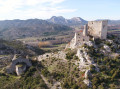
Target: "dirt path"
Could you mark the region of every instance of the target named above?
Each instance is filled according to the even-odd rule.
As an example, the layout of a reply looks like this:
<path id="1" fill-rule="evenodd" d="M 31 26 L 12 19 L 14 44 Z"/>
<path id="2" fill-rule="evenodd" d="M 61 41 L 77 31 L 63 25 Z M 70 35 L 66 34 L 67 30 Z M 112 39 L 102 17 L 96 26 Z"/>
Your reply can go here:
<path id="1" fill-rule="evenodd" d="M 52 86 L 42 74 L 40 74 L 43 80 L 48 87 L 50 89 L 51 89 Z"/>
<path id="2" fill-rule="evenodd" d="M 52 84 L 48 82 L 48 81 L 41 73 L 38 69 L 36 66 L 36 68 L 37 70 L 45 83 L 49 89 L 63 89 L 61 87 L 61 83 L 56 81 L 53 85 L 52 87 Z"/>
<path id="3" fill-rule="evenodd" d="M 51 89 L 52 86 L 47 80 L 41 73 L 37 67 L 36 68 L 37 70 L 45 83 L 49 89 Z"/>

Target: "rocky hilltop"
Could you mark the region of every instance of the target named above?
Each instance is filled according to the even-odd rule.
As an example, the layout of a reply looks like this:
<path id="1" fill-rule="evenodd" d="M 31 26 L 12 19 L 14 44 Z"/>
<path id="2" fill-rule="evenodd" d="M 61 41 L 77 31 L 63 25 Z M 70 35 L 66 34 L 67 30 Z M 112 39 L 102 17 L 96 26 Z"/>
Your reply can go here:
<path id="1" fill-rule="evenodd" d="M 104 88 L 108 89 L 109 88 L 115 87 L 115 88 L 119 87 L 119 83 L 113 83 L 119 81 L 120 76 L 119 75 L 120 71 L 119 67 L 120 68 L 119 64 L 120 62 L 120 38 L 109 34 L 107 40 L 103 40 L 99 39 L 91 40 L 83 44 L 71 49 L 70 48 L 66 48 L 64 51 L 60 51 L 56 53 L 47 53 L 43 55 L 40 55 L 37 60 L 43 63 L 47 68 L 50 73 L 57 73 L 54 77 L 55 79 L 61 82 L 61 86 L 64 88 L 69 88 L 73 89 L 71 83 L 68 82 L 71 80 L 67 79 L 68 77 L 73 80 L 71 82 L 77 87 L 79 87 L 83 89 L 87 89 L 87 87 L 92 88 L 98 89 Z M 69 63 L 70 71 L 69 69 L 68 75 L 65 75 L 68 70 L 64 68 L 67 68 L 67 63 Z M 62 67 L 58 67 L 62 65 L 63 67 L 63 69 L 60 68 Z M 81 85 L 80 81 L 81 82 L 85 83 Z M 65 76 L 65 79 L 64 77 L 61 76 Z M 72 69 L 76 68 L 75 69 L 75 70 Z M 55 78 L 60 78 L 58 79 Z M 80 82 L 78 83 L 79 80 Z M 68 84 L 67 86 L 65 85 Z M 49 59 L 49 63 L 48 61 Z M 70 77 L 71 76 L 73 77 Z M 109 82 L 111 83 L 108 83 Z"/>
<path id="2" fill-rule="evenodd" d="M 66 49 L 65 50 L 54 53 L 45 53 L 44 55 L 40 55 L 37 59 L 39 61 L 43 63 L 47 70 L 48 74 L 52 74 L 53 78 L 55 78 L 56 82 L 60 81 L 60 86 L 64 89 L 64 88 L 71 89 L 88 89 L 90 88 L 95 89 L 99 89 L 103 88 L 107 89 L 112 88 L 119 88 L 119 83 L 118 83 L 120 76 L 119 77 L 120 71 L 120 65 L 119 67 L 120 59 L 120 38 L 114 35 L 108 34 L 105 35 L 108 36 L 104 38 L 98 37 L 97 38 L 91 34 L 93 36 L 88 35 L 89 39 L 85 40 L 83 40 L 86 34 L 84 34 L 85 31 L 79 33 L 77 32 L 71 42 L 66 45 Z M 96 23 L 100 24 L 102 23 L 95 22 L 92 24 Z M 80 34 L 79 35 L 77 38 L 76 34 Z M 46 75 L 50 77 L 48 79 L 51 77 L 48 75 Z M 81 40 L 83 41 L 78 41 Z M 48 61 L 49 59 L 49 63 Z"/>
<path id="3" fill-rule="evenodd" d="M 18 41 L 10 41 L 12 42 L 2 40 L 0 44 L 1 44 L 0 49 L 1 47 L 0 64 L 5 63 L 5 65 L 1 66 L 0 69 L 0 87 L 3 89 L 14 89 L 18 88 L 31 89 L 113 89 L 119 89 L 120 87 L 120 65 L 119 67 L 120 61 L 120 37 L 117 36 L 112 34 L 108 34 L 107 31 L 107 21 L 90 21 L 89 23 L 84 26 L 84 30 L 80 30 L 79 32 L 75 32 L 75 36 L 73 38 L 66 46 L 63 50 L 50 52 L 43 53 L 41 49 L 26 45 Z"/>

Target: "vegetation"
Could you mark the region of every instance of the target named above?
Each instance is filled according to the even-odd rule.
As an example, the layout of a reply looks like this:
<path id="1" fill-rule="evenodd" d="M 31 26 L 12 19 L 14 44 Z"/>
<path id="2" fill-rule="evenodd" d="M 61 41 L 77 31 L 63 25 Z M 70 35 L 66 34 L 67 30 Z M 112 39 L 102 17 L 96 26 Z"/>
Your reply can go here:
<path id="1" fill-rule="evenodd" d="M 112 88 L 110 89 L 114 88 L 112 89 L 116 88 L 115 89 L 119 86 L 120 72 L 120 65 L 119 67 L 120 60 L 117 58 L 119 57 L 113 58 L 101 55 L 97 56 L 99 55 L 93 55 L 94 51 L 91 51 L 91 53 L 94 59 L 95 58 L 96 58 L 95 62 L 97 63 L 100 70 L 100 72 L 96 72 L 95 68 L 92 64 L 90 67 L 91 70 L 90 70 L 92 74 L 92 78 L 91 78 L 93 89 L 100 89 L 98 88 L 103 89 L 105 89 Z M 100 52 L 99 53 L 100 55 Z"/>
<path id="2" fill-rule="evenodd" d="M 7 54 L 21 54 L 27 56 L 25 55 L 33 56 L 37 54 L 39 55 L 44 53 L 44 51 L 37 47 L 35 47 L 23 44 L 22 42 L 14 40 L 12 41 L 4 40 L 0 39 L 0 46 L 1 44 L 0 49 L 4 54 L 4 55 Z"/>
<path id="3" fill-rule="evenodd" d="M 105 59 L 103 59 L 101 64 L 99 64 L 99 66 L 101 73 L 97 72 L 99 73 L 95 72 L 92 72 L 93 74 L 92 84 L 93 83 L 92 85 L 97 88 L 94 89 L 98 89 L 98 86 L 103 86 L 105 88 L 113 88 L 110 86 L 111 84 L 114 85 L 114 89 L 115 88 L 119 85 L 119 81 L 120 75 L 119 77 L 120 73 L 120 66 L 117 64 L 120 63 L 120 60 L 118 59 L 107 59 L 106 61 L 106 57 Z"/>
<path id="4" fill-rule="evenodd" d="M 1 77 L 0 82 L 0 89 L 48 89 L 48 88 L 42 79 L 40 75 L 38 70 L 36 69 L 35 65 L 40 68 L 42 68 L 42 66 L 38 66 L 39 64 L 35 62 L 33 62 L 33 66 L 29 68 L 25 74 L 23 75 L 21 76 L 23 77 L 18 77 L 15 75 L 7 75 L 3 73 L 0 73 L 0 79 Z"/>
<path id="5" fill-rule="evenodd" d="M 48 41 L 43 41 L 45 42 L 39 42 L 39 45 L 38 43 L 39 48 L 44 47 L 50 46 L 52 44 Z"/>
<path id="6" fill-rule="evenodd" d="M 69 49 L 67 49 L 68 52 L 66 53 L 66 59 L 70 60 L 74 58 L 74 59 L 77 59 L 77 57 L 75 55 L 76 54 L 76 50 L 69 50 Z M 76 58 L 75 58 L 76 57 Z"/>
<path id="7" fill-rule="evenodd" d="M 51 59 L 50 58 L 48 62 L 47 60 L 42 61 L 42 65 L 43 64 L 45 68 L 43 68 L 41 72 L 42 72 L 42 73 L 48 80 L 52 85 L 53 83 L 53 81 L 60 81 L 61 83 L 61 85 L 62 89 L 87 89 L 87 86 L 82 82 L 84 78 L 83 75 L 83 73 L 81 73 L 75 64 L 71 61 L 66 62 L 66 61 L 60 59 L 52 58 Z"/>

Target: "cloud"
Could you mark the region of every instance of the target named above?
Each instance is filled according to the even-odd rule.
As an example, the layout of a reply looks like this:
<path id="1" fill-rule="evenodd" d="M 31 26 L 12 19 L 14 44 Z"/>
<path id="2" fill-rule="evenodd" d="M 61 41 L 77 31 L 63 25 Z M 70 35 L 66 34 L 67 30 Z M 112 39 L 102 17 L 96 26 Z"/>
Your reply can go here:
<path id="1" fill-rule="evenodd" d="M 41 4 L 48 3 L 52 5 L 58 4 L 64 2 L 66 0 L 26 0 L 26 4 L 29 5 L 34 5 Z"/>
<path id="2" fill-rule="evenodd" d="M 64 8 L 64 6 L 60 6 L 61 3 L 64 3 L 65 0 L 0 0 L 0 19 L 21 19 L 36 18 L 48 18 L 54 15 L 59 15 L 61 14 L 75 12 L 76 10 L 77 9 L 72 9 Z"/>

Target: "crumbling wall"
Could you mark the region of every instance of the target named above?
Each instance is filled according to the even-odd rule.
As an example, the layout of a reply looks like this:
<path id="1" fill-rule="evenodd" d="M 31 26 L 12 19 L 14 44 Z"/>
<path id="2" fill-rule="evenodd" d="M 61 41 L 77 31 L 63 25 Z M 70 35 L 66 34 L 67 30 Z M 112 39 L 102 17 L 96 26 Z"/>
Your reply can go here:
<path id="1" fill-rule="evenodd" d="M 83 32 L 76 32 L 74 38 L 70 41 L 71 42 L 67 44 L 66 47 L 67 48 L 72 48 L 73 49 L 84 44 L 84 43 L 89 41 L 89 36 L 85 36 L 84 37 Z"/>
<path id="2" fill-rule="evenodd" d="M 13 60 L 11 64 L 9 65 L 7 69 L 6 68 L 7 73 L 11 73 L 15 72 L 16 66 L 17 64 L 21 63 L 25 63 L 27 67 L 33 66 L 32 65 L 32 64 L 29 59 L 20 58 L 16 58 L 18 59 Z"/>

